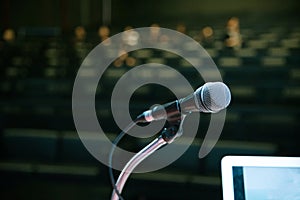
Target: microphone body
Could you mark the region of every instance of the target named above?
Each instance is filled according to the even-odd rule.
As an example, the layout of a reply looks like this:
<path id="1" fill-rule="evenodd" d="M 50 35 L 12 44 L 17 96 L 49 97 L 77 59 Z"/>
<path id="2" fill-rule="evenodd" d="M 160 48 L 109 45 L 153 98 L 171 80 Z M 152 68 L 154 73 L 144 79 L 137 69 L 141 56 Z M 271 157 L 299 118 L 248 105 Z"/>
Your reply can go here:
<path id="1" fill-rule="evenodd" d="M 148 122 L 165 119 L 169 120 L 170 118 L 174 118 L 180 116 L 183 114 L 188 114 L 193 112 L 215 113 L 225 108 L 229 105 L 231 98 L 230 90 L 224 83 L 220 82 L 208 82 L 199 88 L 193 93 L 184 98 L 168 103 L 162 105 L 156 106 L 153 108 L 144 112 L 140 115 L 137 118 L 139 122 Z"/>

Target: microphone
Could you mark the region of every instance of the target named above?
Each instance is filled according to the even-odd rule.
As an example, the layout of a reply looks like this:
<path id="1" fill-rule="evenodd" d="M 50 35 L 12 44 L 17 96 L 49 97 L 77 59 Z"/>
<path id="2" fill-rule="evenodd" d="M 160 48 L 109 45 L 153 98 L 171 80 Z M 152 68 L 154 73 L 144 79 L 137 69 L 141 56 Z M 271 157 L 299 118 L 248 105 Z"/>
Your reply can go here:
<path id="1" fill-rule="evenodd" d="M 148 122 L 160 120 L 165 119 L 170 119 L 179 115 L 184 114 L 188 114 L 192 112 L 216 113 L 228 106 L 231 100 L 231 94 L 229 89 L 224 83 L 220 82 L 207 82 L 193 93 L 184 98 L 165 104 L 157 106 L 151 109 L 144 112 L 135 119 L 139 122 Z"/>

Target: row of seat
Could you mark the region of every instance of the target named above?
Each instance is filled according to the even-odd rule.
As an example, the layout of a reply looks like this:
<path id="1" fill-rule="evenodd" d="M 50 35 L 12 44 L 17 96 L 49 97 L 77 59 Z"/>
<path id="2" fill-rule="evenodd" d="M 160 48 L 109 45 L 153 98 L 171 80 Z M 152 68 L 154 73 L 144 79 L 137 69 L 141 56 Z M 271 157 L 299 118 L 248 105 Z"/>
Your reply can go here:
<path id="1" fill-rule="evenodd" d="M 268 75 L 264 78 L 271 78 L 274 74 L 274 79 L 293 81 L 299 77 L 299 72 L 298 65 L 300 57 L 287 58 L 279 57 L 265 57 L 261 59 L 252 59 L 244 58 L 244 59 L 233 57 L 223 57 L 215 60 L 216 65 L 224 78 L 228 78 L 228 80 L 234 80 L 238 79 L 242 76 L 250 73 L 254 75 L 253 79 L 258 79 L 263 75 Z M 61 79 L 75 80 L 79 66 L 72 68 L 70 67 L 55 66 L 46 67 L 41 65 L 33 67 L 17 66 L 9 66 L 1 69 L 1 79 L 13 81 L 17 80 L 28 79 L 54 79 L 57 81 Z M 152 63 L 157 63 L 169 66 L 175 69 L 180 73 L 185 74 L 188 76 L 192 77 L 196 74 L 188 74 L 193 71 L 193 65 L 192 65 L 184 59 L 176 59 L 168 60 L 160 58 L 156 59 L 150 59 L 146 61 Z M 119 78 L 125 73 L 133 67 L 124 64 L 122 67 L 113 67 L 115 66 L 108 67 L 102 78 L 108 80 Z M 97 68 L 84 68 L 82 72 L 82 76 L 91 77 L 95 76 L 101 68 Z M 148 68 L 143 71 L 152 72 L 154 73 L 140 74 L 141 78 L 155 78 L 155 69 Z M 205 70 L 207 78 L 214 78 L 215 75 L 213 70 Z M 200 65 L 195 66 L 200 69 L 205 66 L 205 60 L 193 60 Z M 172 78 L 174 75 L 167 73 L 160 73 L 159 76 L 166 79 Z M 136 65 L 144 63 L 137 61 Z M 281 78 L 277 75 L 281 74 Z"/>
<path id="2" fill-rule="evenodd" d="M 5 129 L 1 138 L 1 155 L 0 168 L 4 168 L 3 162 L 16 162 L 32 164 L 36 163 L 45 164 L 74 164 L 74 166 L 91 166 L 98 167 L 100 169 L 102 165 L 86 150 L 76 132 L 61 132 L 50 130 L 28 129 Z M 215 174 L 219 172 L 220 168 L 218 167 L 223 156 L 231 154 L 244 154 L 267 155 L 272 155 L 278 152 L 277 146 L 269 143 L 242 142 L 226 140 L 218 142 L 211 153 L 203 160 L 199 160 L 198 156 L 202 141 L 197 138 L 184 154 L 181 158 L 174 162 L 171 167 L 175 170 L 187 170 L 191 173 L 200 172 L 207 174 Z M 108 152 L 108 149 L 104 150 L 102 146 L 106 146 L 107 141 L 98 138 L 89 138 L 98 142 L 98 148 Z M 131 147 L 136 146 L 143 147 L 147 142 L 142 139 L 139 139 L 137 144 L 131 143 Z M 186 145 L 183 139 L 182 142 L 173 145 Z M 114 135 L 108 135 L 107 137 L 113 138 Z M 86 173 L 84 172 L 76 172 L 79 173 Z"/>
<path id="3" fill-rule="evenodd" d="M 1 54 L 5 55 L 0 59 L 0 63 L 9 63 L 15 65 L 30 65 L 40 63 L 51 66 L 65 66 L 69 64 L 79 64 L 97 44 L 92 45 L 90 42 L 82 41 L 72 43 L 65 41 L 67 40 L 56 36 L 58 38 L 40 37 L 36 36 L 32 38 L 28 38 L 24 37 L 12 44 L 4 45 L 4 49 L 0 48 Z M 211 46 L 205 47 L 212 57 L 222 57 L 230 52 L 232 54 L 237 57 L 279 56 L 282 57 L 299 55 L 300 40 L 299 38 L 300 32 L 298 30 L 284 33 L 285 37 L 279 37 L 280 33 L 272 32 L 272 31 L 259 34 L 252 34 L 254 37 L 249 36 L 248 31 L 242 32 L 245 36 L 243 43 L 244 43 L 243 47 L 233 53 L 226 48 L 225 47 L 222 40 L 218 33 Z M 145 51 L 142 53 L 136 53 L 134 57 L 140 58 L 140 56 L 145 58 L 156 57 L 163 58 L 169 55 L 158 54 L 152 51 Z M 186 44 L 181 44 L 178 48 L 185 51 L 193 50 L 194 46 L 188 43 Z M 112 46 L 113 49 L 117 50 L 120 48 L 119 44 Z M 270 43 L 275 43 L 274 45 L 270 46 Z M 168 44 L 168 46 L 172 46 L 175 44 Z M 112 48 L 109 45 L 108 48 Z"/>
<path id="4" fill-rule="evenodd" d="M 234 139 L 241 140 L 273 142 L 285 146 L 290 143 L 291 147 L 290 152 L 295 148 L 300 148 L 296 146 L 297 131 L 299 128 L 298 120 L 300 116 L 300 111 L 296 100 L 294 104 L 285 102 L 281 104 L 274 102 L 273 98 L 258 105 L 257 102 L 245 99 L 243 103 L 239 102 L 239 99 L 233 96 L 231 104 L 227 111 L 226 121 L 223 132 L 223 137 L 230 140 Z M 23 98 L 18 101 L 11 100 L 9 105 L 6 101 L 1 101 L 0 111 L 1 115 L 2 128 L 34 128 L 56 130 L 61 131 L 74 129 L 74 123 L 72 115 L 71 99 L 64 101 L 58 99 L 48 97 L 43 100 L 32 98 L 27 100 Z M 100 124 L 105 132 L 118 133 L 119 129 L 115 122 L 111 112 L 110 100 L 104 101 L 96 101 L 96 106 L 95 110 Z M 161 100 L 158 102 L 156 98 L 146 102 L 134 100 L 129 105 L 132 117 L 136 116 L 146 110 L 155 103 L 167 103 L 170 99 Z M 198 138 L 204 137 L 210 118 L 210 114 L 201 114 L 201 116 Z M 120 108 L 120 113 L 125 112 L 127 108 Z M 259 98 L 263 98 L 261 95 Z"/>
<path id="5" fill-rule="evenodd" d="M 45 55 L 41 54 L 35 56 L 39 58 L 34 58 L 34 55 L 26 55 L 18 54 L 11 53 L 2 58 L 6 60 L 0 60 L 3 64 L 2 65 L 20 66 L 24 66 L 33 65 L 39 64 L 47 66 L 58 66 L 65 67 L 71 64 L 78 64 L 87 56 L 91 49 L 83 51 L 84 50 L 79 50 L 81 55 L 79 56 L 73 53 L 61 53 L 61 50 L 56 48 L 46 50 Z M 294 47 L 280 47 L 264 48 L 246 47 L 239 49 L 234 50 L 229 48 L 222 49 L 214 48 L 204 48 L 212 58 L 218 59 L 224 57 L 248 58 L 259 59 L 266 57 L 292 58 L 299 55 L 300 51 L 300 44 L 296 43 Z M 157 59 L 159 58 L 166 61 L 174 59 L 180 58 L 175 54 L 171 52 L 152 49 L 142 49 L 131 52 L 129 55 L 143 62 L 152 59 Z M 191 49 L 187 46 L 188 47 L 181 47 L 179 51 L 184 51 L 188 55 L 192 55 L 196 59 L 207 56 L 195 54 L 195 49 Z M 108 51 L 107 57 L 112 57 L 116 59 L 118 55 L 110 55 Z M 118 48 L 113 48 L 117 53 Z M 190 47 L 194 48 L 194 46 Z"/>
<path id="6" fill-rule="evenodd" d="M 219 71 L 223 79 L 231 88 L 234 97 L 246 97 L 251 98 L 258 94 L 264 92 L 264 96 L 262 100 L 273 95 L 278 96 L 274 100 L 274 102 L 279 101 L 285 98 L 299 98 L 299 90 L 300 70 L 297 68 L 293 68 L 287 69 L 283 67 L 269 68 L 262 69 L 258 67 L 248 68 L 219 68 Z M 36 78 L 17 77 L 14 79 L 3 79 L 0 88 L 1 95 L 31 97 L 42 97 L 46 96 L 51 97 L 70 97 L 73 89 L 74 79 L 65 79 L 61 78 L 57 79 L 40 77 Z M 154 80 L 161 79 L 171 81 L 176 81 L 180 76 L 174 72 L 167 69 L 157 67 L 155 68 L 146 68 L 139 72 L 129 75 L 128 80 L 134 81 L 149 80 L 156 81 Z M 109 68 L 100 80 L 97 91 L 95 91 L 98 96 L 109 95 L 117 82 L 127 71 L 127 69 L 117 68 Z M 193 68 L 185 68 L 182 70 L 178 70 L 179 74 L 183 75 L 190 83 L 195 88 L 204 83 L 200 73 Z M 212 70 L 203 70 L 202 73 L 207 80 L 217 80 L 219 73 Z M 146 86 L 136 92 L 136 94 L 144 97 L 151 98 L 152 96 L 151 90 L 154 89 Z M 97 75 L 97 71 L 93 69 L 87 69 L 81 75 L 87 78 L 93 78 Z M 184 95 L 186 90 L 185 86 L 178 85 L 177 90 Z M 89 90 L 88 82 L 84 89 Z M 129 92 L 131 88 L 123 88 Z M 157 89 L 161 88 L 153 88 Z"/>

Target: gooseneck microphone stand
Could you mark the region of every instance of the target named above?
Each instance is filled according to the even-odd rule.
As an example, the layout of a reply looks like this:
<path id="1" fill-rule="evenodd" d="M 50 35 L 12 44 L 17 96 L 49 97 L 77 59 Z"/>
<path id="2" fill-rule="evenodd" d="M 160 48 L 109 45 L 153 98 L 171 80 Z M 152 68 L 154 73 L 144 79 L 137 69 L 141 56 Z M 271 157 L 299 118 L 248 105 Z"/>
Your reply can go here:
<path id="1" fill-rule="evenodd" d="M 172 143 L 174 139 L 182 135 L 182 122 L 184 121 L 185 115 L 173 117 L 172 119 L 168 119 L 167 124 L 158 137 L 132 157 L 125 166 L 120 174 L 116 183 L 116 188 L 120 194 L 122 194 L 121 193 L 126 182 L 128 178 L 132 172 L 136 167 L 139 164 L 153 153 L 164 145 Z M 112 193 L 111 200 L 118 200 L 118 195 L 115 189 L 114 189 Z"/>

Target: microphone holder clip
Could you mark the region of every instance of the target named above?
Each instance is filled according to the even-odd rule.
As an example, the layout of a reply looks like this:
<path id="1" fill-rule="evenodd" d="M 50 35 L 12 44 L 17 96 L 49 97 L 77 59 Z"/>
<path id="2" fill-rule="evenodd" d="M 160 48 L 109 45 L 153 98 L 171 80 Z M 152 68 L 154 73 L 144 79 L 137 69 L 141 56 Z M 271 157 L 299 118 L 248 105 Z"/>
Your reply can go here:
<path id="1" fill-rule="evenodd" d="M 166 127 L 162 130 L 160 135 L 149 144 L 137 153 L 130 159 L 121 172 L 116 183 L 116 187 L 119 192 L 120 193 L 121 193 L 126 182 L 129 176 L 133 171 L 136 167 L 139 164 L 157 150 L 162 147 L 173 142 L 176 138 L 182 135 L 182 126 L 185 116 L 186 115 L 179 115 L 171 119 L 167 119 L 165 126 Z M 111 200 L 118 200 L 118 196 L 116 191 L 114 190 L 113 190 L 111 198 Z"/>

